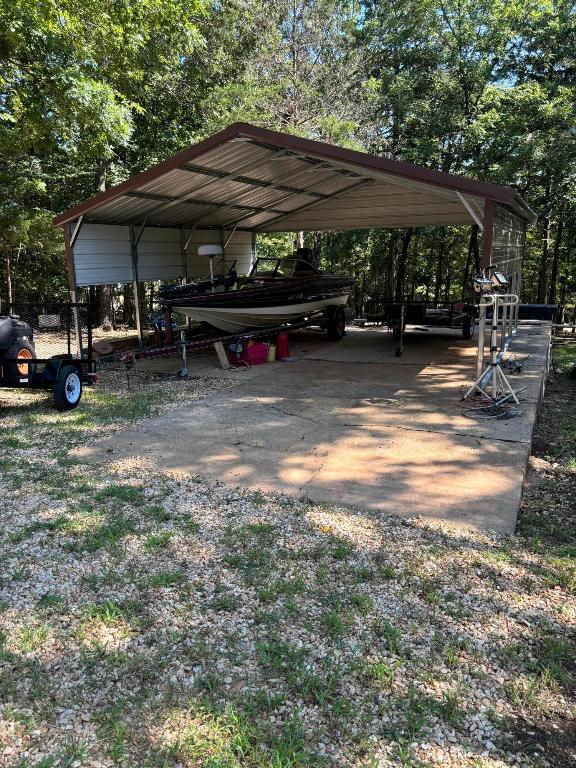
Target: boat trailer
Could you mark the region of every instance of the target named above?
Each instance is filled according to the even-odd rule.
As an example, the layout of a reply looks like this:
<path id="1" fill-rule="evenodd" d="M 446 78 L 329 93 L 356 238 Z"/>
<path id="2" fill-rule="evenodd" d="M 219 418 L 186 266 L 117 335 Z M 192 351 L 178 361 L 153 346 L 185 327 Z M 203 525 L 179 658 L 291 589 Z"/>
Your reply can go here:
<path id="1" fill-rule="evenodd" d="M 296 321 L 290 321 L 275 325 L 243 331 L 239 333 L 219 333 L 211 329 L 199 328 L 180 331 L 180 340 L 176 341 L 174 336 L 179 331 L 172 329 L 172 321 L 171 312 L 166 312 L 164 316 L 164 342 L 148 348 L 144 347 L 114 354 L 113 359 L 125 363 L 128 368 L 133 366 L 136 360 L 151 359 L 166 357 L 181 353 L 183 360 L 183 368 L 177 374 L 182 377 L 187 375 L 186 356 L 188 352 L 194 352 L 215 347 L 221 366 L 225 368 L 231 367 L 225 351 L 225 346 L 235 344 L 243 344 L 249 341 L 274 336 L 307 327 L 314 326 L 326 327 L 327 319 L 324 312 L 318 312 Z M 101 357 L 98 362 L 105 361 Z"/>

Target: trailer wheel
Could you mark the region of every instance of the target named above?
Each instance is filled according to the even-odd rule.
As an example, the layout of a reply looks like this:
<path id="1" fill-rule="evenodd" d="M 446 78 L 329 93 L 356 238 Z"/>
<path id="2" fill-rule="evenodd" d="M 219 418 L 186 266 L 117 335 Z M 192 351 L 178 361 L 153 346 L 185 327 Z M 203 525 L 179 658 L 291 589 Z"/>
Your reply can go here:
<path id="1" fill-rule="evenodd" d="M 23 339 L 19 339 L 11 345 L 4 355 L 4 361 L 16 361 L 6 366 L 7 374 L 10 377 L 21 378 L 31 376 L 35 373 L 36 366 L 27 362 L 17 363 L 18 360 L 26 361 L 35 360 L 37 356 L 35 350 L 34 345 L 30 342 Z"/>
<path id="2" fill-rule="evenodd" d="M 468 315 L 463 319 L 462 326 L 462 335 L 465 340 L 469 340 L 474 336 L 475 328 L 475 319 L 473 315 Z"/>
<path id="3" fill-rule="evenodd" d="M 82 380 L 77 368 L 71 365 L 61 366 L 58 378 L 53 386 L 53 397 L 57 410 L 69 410 L 73 409 L 79 404 L 82 393 Z"/>
<path id="4" fill-rule="evenodd" d="M 326 312 L 326 322 L 325 327 L 329 338 L 333 340 L 338 340 L 342 339 L 346 332 L 345 328 L 346 324 L 346 316 L 344 307 L 340 306 L 336 306 L 334 307 L 330 307 Z"/>

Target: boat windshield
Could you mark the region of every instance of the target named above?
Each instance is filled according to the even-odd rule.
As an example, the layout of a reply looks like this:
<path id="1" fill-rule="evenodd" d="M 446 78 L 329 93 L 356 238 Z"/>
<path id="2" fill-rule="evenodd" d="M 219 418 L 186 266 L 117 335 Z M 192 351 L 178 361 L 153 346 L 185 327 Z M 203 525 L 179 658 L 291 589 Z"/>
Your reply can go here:
<path id="1" fill-rule="evenodd" d="M 286 258 L 258 257 L 250 273 L 250 277 L 262 278 L 269 277 L 290 277 L 302 275 L 314 275 L 319 274 L 318 270 L 311 264 L 303 260 L 295 258 Z"/>

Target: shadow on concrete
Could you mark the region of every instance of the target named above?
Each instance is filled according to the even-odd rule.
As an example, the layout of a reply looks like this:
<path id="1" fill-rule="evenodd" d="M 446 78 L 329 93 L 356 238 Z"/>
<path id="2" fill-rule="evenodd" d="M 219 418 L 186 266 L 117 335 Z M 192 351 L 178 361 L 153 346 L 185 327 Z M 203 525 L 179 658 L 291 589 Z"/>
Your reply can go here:
<path id="1" fill-rule="evenodd" d="M 342 342 L 329 344 L 316 334 L 300 334 L 293 342 L 296 360 L 262 367 L 257 376 L 235 388 L 189 405 L 84 449 L 84 456 L 100 461 L 114 461 L 119 455 L 138 454 L 154 460 L 159 470 L 185 474 L 202 474 L 232 484 L 291 494 L 316 500 L 411 516 L 417 515 L 481 529 L 514 530 L 549 345 L 549 328 L 522 329 L 513 345 L 513 352 L 526 360 L 524 371 L 513 379 L 516 389 L 525 386 L 521 416 L 511 420 L 478 421 L 465 417 L 460 399 L 465 385 L 475 377 L 475 346 L 452 335 L 432 336 L 415 333 L 408 335 L 405 356 L 395 359 L 391 336 L 380 330 L 352 330 Z"/>

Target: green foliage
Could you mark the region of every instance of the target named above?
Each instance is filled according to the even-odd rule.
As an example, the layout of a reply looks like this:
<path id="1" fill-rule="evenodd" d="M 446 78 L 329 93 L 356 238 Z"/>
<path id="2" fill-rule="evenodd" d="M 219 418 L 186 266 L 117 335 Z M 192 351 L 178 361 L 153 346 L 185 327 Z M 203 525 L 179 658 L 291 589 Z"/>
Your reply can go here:
<path id="1" fill-rule="evenodd" d="M 241 120 L 518 188 L 541 218 L 528 234 L 523 292 L 525 298 L 573 303 L 576 272 L 573 244 L 576 231 L 576 109 L 572 61 L 576 24 L 573 3 L 490 0 L 363 0 L 280 0 L 276 3 L 197 0 L 147 0 L 137 3 L 7 0 L 0 7 L 0 156 L 0 257 L 10 271 L 15 300 L 46 300 L 66 295 L 65 263 L 60 234 L 51 224 L 53 215 L 237 120 Z M 463 228 L 448 226 L 405 231 L 383 230 L 307 233 L 305 239 L 325 268 L 354 274 L 357 285 L 352 299 L 357 313 L 362 315 L 378 295 L 397 291 L 441 301 L 460 298 L 472 268 L 476 243 Z M 281 233 L 259 237 L 258 248 L 263 255 L 284 255 L 294 249 L 294 236 Z M 0 298 L 6 298 L 7 285 L 0 286 Z"/>

